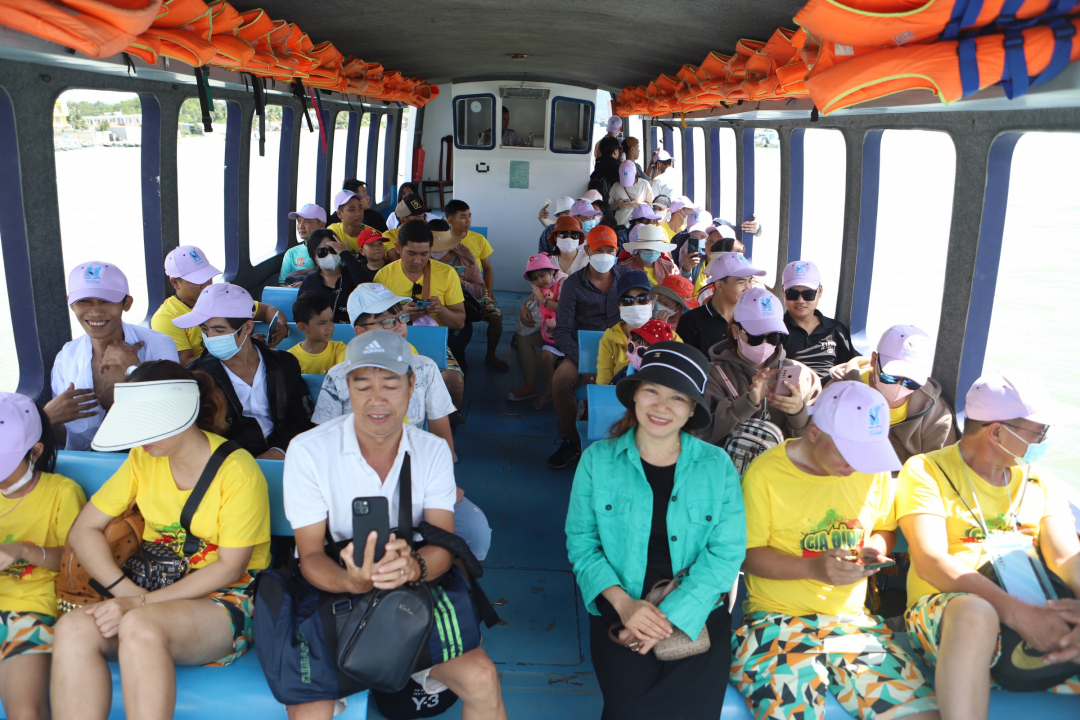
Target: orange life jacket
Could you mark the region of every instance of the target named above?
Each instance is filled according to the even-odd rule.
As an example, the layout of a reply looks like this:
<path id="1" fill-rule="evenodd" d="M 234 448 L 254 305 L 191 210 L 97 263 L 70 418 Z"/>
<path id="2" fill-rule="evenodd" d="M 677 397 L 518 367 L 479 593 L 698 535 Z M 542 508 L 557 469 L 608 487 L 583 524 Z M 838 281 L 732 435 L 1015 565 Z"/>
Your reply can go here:
<path id="1" fill-rule="evenodd" d="M 160 10 L 161 0 L 78 0 L 62 5 L 42 0 L 0 0 L 0 25 L 71 48 L 95 58 L 107 57 L 123 51 L 136 40 L 139 35 L 147 30 Z"/>
<path id="2" fill-rule="evenodd" d="M 1033 27 L 1019 32 L 987 34 L 963 39 L 882 49 L 853 57 L 809 78 L 806 82 L 816 106 L 826 114 L 842 108 L 907 90 L 920 89 L 932 91 L 944 104 L 952 103 L 999 82 L 1010 99 L 1025 94 L 1029 87 L 1047 81 L 1061 71 L 1069 62 L 1080 58 L 1080 18 L 1058 19 L 1049 24 Z"/>
<path id="3" fill-rule="evenodd" d="M 793 19 L 813 35 L 844 45 L 894 47 L 910 43 L 956 39 L 962 31 L 996 25 L 1004 29 L 1018 30 L 1041 23 L 1046 19 L 1080 12 L 1080 3 L 1075 0 L 809 0 Z"/>

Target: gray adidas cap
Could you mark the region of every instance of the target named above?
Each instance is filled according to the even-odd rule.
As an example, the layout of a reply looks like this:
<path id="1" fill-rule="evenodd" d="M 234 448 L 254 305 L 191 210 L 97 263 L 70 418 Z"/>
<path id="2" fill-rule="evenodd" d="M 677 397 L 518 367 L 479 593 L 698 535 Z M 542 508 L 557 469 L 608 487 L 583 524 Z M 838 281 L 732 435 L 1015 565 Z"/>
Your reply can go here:
<path id="1" fill-rule="evenodd" d="M 394 332 L 380 329 L 361 334 L 349 341 L 346 352 L 345 371 L 346 375 L 359 368 L 366 367 L 379 367 L 400 375 L 404 374 L 411 366 L 411 352 L 407 340 Z"/>

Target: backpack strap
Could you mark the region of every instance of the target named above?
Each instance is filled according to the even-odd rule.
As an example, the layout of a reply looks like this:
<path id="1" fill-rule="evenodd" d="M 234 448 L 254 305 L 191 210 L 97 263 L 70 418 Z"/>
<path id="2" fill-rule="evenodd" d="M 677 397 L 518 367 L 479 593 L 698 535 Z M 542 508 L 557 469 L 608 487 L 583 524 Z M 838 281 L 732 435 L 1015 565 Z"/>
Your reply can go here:
<path id="1" fill-rule="evenodd" d="M 194 515 L 224 461 L 234 452 L 241 449 L 239 445 L 228 439 L 213 452 L 182 510 L 180 522 L 185 532 L 185 539 L 183 547 L 183 553 L 185 557 L 190 557 L 200 550 L 201 540 L 191 532 L 191 523 Z"/>
<path id="2" fill-rule="evenodd" d="M 409 453 L 405 451 L 399 475 L 399 505 L 397 537 L 405 539 L 409 546 L 413 545 L 412 497 L 411 478 L 411 461 Z"/>
<path id="3" fill-rule="evenodd" d="M 718 364 L 714 364 L 714 366 L 731 393 L 733 399 L 738 399 L 739 394 L 726 374 Z"/>

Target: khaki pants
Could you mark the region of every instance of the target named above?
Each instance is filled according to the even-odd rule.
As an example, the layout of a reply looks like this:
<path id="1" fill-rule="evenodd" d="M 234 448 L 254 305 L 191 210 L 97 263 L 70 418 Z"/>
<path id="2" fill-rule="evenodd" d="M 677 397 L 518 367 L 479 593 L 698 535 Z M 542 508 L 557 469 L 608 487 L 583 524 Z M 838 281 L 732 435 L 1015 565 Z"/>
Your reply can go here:
<path id="1" fill-rule="evenodd" d="M 560 436 L 569 439 L 576 438 L 577 401 L 575 395 L 575 391 L 579 385 L 583 384 L 583 379 L 578 373 L 577 363 L 565 358 L 555 370 L 552 381 L 552 397 L 557 416 Z"/>

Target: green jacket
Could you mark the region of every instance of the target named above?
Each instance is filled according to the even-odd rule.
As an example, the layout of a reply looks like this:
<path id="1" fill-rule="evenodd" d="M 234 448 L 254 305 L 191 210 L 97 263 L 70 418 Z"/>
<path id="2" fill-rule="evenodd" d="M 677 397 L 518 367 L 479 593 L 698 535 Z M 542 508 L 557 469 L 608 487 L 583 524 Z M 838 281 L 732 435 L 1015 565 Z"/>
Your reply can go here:
<path id="1" fill-rule="evenodd" d="M 738 574 L 746 549 L 745 514 L 738 474 L 724 450 L 682 432 L 682 450 L 676 466 L 674 486 L 667 514 L 667 528 L 673 571 L 691 568 L 680 584 L 659 606 L 671 623 L 695 639 L 723 593 L 729 592 Z M 618 438 L 594 443 L 582 455 L 574 480 L 566 524 L 568 554 L 589 613 L 599 615 L 595 599 L 608 587 L 619 585 L 632 597 L 639 599 L 646 570 L 653 501 L 652 490 L 645 477 L 632 430 Z"/>

